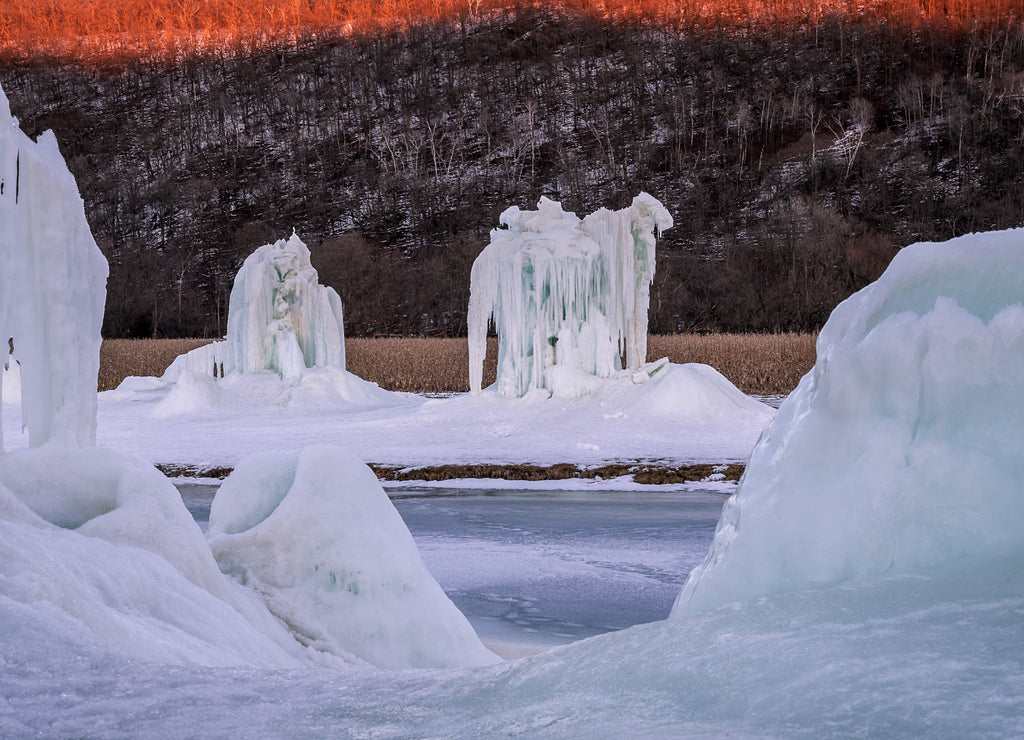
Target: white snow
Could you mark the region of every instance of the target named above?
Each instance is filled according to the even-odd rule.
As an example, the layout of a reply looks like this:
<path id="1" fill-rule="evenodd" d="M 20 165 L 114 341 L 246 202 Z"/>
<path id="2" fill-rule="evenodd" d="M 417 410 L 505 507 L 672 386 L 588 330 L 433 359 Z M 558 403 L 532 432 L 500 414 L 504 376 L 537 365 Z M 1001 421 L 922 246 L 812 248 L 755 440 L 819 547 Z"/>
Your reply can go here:
<path id="1" fill-rule="evenodd" d="M 207 537 L 221 570 L 258 591 L 272 612 L 287 624 L 300 642 L 336 654 L 350 653 L 380 668 L 436 668 L 489 664 L 498 659 L 484 647 L 470 625 L 424 567 L 411 535 L 370 469 L 350 453 L 334 447 L 318 445 L 298 453 L 278 453 L 245 458 L 221 486 L 213 501 Z"/>
<path id="2" fill-rule="evenodd" d="M 592 388 L 587 376 L 608 377 L 621 369 L 621 355 L 625 355 L 627 369 L 638 370 L 646 358 L 648 295 L 655 268 L 655 233 L 673 226 L 671 216 L 659 201 L 643 192 L 627 208 L 614 212 L 603 208 L 581 220 L 550 199 L 541 198 L 537 211 L 523 211 L 513 206 L 501 214 L 499 223 L 508 228 L 492 230 L 490 243 L 476 259 L 471 272 L 471 292 L 468 315 L 469 329 L 470 385 L 473 392 L 481 391 L 488 322 L 493 318 L 499 337 L 496 392 L 516 398 L 536 389 L 555 386 L 572 395 L 572 383 L 583 384 L 582 394 Z M 548 376 L 553 370 L 560 374 L 556 379 Z"/>
<path id="3" fill-rule="evenodd" d="M 32 446 L 40 446 L 52 438 L 78 448 L 94 444 L 96 419 L 96 384 L 99 366 L 100 329 L 103 317 L 107 265 L 90 232 L 76 183 L 63 160 L 52 132 L 44 132 L 35 143 L 23 133 L 11 114 L 6 95 L 0 90 L 0 289 L 0 344 L 13 337 L 21 371 L 22 419 Z"/>
<path id="4" fill-rule="evenodd" d="M 611 462 L 647 461 L 668 464 L 744 461 L 775 410 L 746 396 L 708 365 L 651 363 L 636 373 L 622 372 L 599 381 L 589 395 L 578 398 L 541 389 L 516 400 L 495 393 L 459 394 L 444 399 L 389 392 L 336 368 L 308 368 L 298 380 L 284 380 L 271 371 L 216 380 L 217 393 L 202 379 L 174 386 L 137 379 L 100 395 L 99 442 L 107 446 L 128 450 L 152 462 L 211 467 L 231 467 L 244 455 L 329 443 L 350 450 L 366 462 L 403 467 L 443 464 L 513 463 L 596 465 Z M 5 423 L 11 443 L 19 437 L 14 416 Z M 636 384 L 638 373 L 648 382 Z"/>
<path id="5" fill-rule="evenodd" d="M 906 249 L 878 283 L 840 307 L 822 335 L 820 363 L 786 404 L 756 451 L 702 573 L 692 578 L 674 618 L 575 643 L 508 664 L 457 671 L 372 672 L 362 669 L 269 671 L 248 666 L 274 663 L 269 640 L 254 638 L 267 657 L 252 661 L 225 635 L 220 612 L 197 609 L 179 622 L 209 625 L 217 651 L 166 627 L 161 642 L 142 614 L 124 617 L 139 645 L 151 647 L 155 662 L 131 662 L 126 646 L 111 650 L 109 634 L 83 631 L 58 608 L 24 596 L 42 568 L 70 569 L 80 562 L 105 568 L 109 543 L 25 521 L 32 516 L 3 497 L 3 589 L 0 607 L 5 671 L 0 672 L 0 729 L 6 735 L 120 735 L 168 737 L 276 734 L 374 736 L 748 736 L 1019 737 L 1024 731 L 1024 641 L 1024 580 L 1021 576 L 1020 440 L 1024 274 L 1020 230 Z M 69 581 L 90 608 L 105 598 L 85 588 L 100 576 L 90 567 L 70 570 Z M 184 661 L 200 666 L 236 653 L 231 669 L 173 668 L 170 644 Z M 136 556 L 138 572 L 151 576 L 150 556 Z M 173 598 L 164 608 L 179 617 L 187 611 Z"/>

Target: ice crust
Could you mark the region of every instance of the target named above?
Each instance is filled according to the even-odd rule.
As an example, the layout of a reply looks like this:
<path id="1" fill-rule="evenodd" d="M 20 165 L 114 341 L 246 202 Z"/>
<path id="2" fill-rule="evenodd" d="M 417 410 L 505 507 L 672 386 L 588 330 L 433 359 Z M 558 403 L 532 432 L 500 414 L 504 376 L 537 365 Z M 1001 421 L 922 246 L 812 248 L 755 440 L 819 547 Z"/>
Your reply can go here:
<path id="1" fill-rule="evenodd" d="M 272 612 L 288 625 L 301 643 L 336 654 L 351 654 L 379 668 L 441 668 L 490 664 L 498 660 L 480 641 L 470 625 L 425 568 L 410 533 L 371 470 L 352 454 L 332 446 L 318 446 L 296 453 L 270 453 L 243 459 L 222 485 L 211 506 L 208 542 L 222 570 L 259 592 Z"/>
<path id="2" fill-rule="evenodd" d="M 724 509 L 713 546 L 704 564 L 692 573 L 673 610 L 676 617 L 723 604 L 772 594 L 894 574 L 931 574 L 955 567 L 1002 573 L 1024 555 L 1024 436 L 1024 259 L 1024 229 L 971 235 L 938 244 L 922 243 L 903 248 L 880 279 L 838 306 L 818 337 L 816 365 L 785 403 L 755 449 L 737 494 Z"/>
<path id="3" fill-rule="evenodd" d="M 90 232 L 78 188 L 61 155 L 53 132 L 43 132 L 35 143 L 19 129 L 4 92 L 0 89 L 0 290 L 0 344 L 13 337 L 21 371 L 22 424 L 28 429 L 31 446 L 41 446 L 52 438 L 70 446 L 85 447 L 95 444 L 97 403 L 95 391 L 99 366 L 100 329 L 104 310 L 107 265 Z"/>
<path id="4" fill-rule="evenodd" d="M 672 217 L 656 198 L 641 192 L 628 208 L 613 212 L 603 208 L 581 220 L 550 199 L 541 198 L 537 211 L 522 211 L 515 206 L 500 215 L 501 228 L 491 231 L 491 242 L 475 260 L 471 273 L 471 292 L 468 312 L 470 387 L 473 392 L 481 391 L 488 322 L 493 318 L 499 337 L 496 391 L 515 398 L 560 381 L 564 388 L 567 372 L 554 382 L 545 375 L 552 367 L 565 368 L 590 376 L 607 377 L 622 369 L 621 356 L 625 355 L 627 369 L 638 370 L 646 359 L 647 319 L 650 286 L 655 268 L 655 234 L 672 226 Z"/>

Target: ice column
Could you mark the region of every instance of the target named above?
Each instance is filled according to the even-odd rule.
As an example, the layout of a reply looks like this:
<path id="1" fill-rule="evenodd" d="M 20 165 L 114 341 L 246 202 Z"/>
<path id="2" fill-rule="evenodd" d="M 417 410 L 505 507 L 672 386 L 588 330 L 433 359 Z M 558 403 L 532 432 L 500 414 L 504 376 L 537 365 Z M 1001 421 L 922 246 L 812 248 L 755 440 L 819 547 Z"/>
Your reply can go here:
<path id="1" fill-rule="evenodd" d="M 545 371 L 555 364 L 605 378 L 620 370 L 624 353 L 628 368 L 637 369 L 645 362 L 649 291 L 655 268 L 655 235 L 672 226 L 672 217 L 657 199 L 642 192 L 629 207 L 615 212 L 603 208 L 581 220 L 554 201 L 542 197 L 537 211 L 522 211 L 517 207 L 508 208 L 499 218 L 505 228 L 491 231 L 491 241 L 473 264 L 469 308 L 469 363 L 471 392 L 480 392 L 488 323 L 492 316 L 499 336 L 497 391 L 507 396 L 520 397 L 533 388 L 546 388 Z"/>
<path id="2" fill-rule="evenodd" d="M 48 130 L 34 142 L 22 132 L 11 113 L 7 97 L 0 88 L 0 346 L 6 347 L 8 338 L 13 337 L 22 372 L 22 416 L 32 447 L 54 440 L 73 448 L 95 445 L 99 354 L 108 267 L 90 232 L 78 188 L 61 155 L 54 134 Z"/>
<path id="3" fill-rule="evenodd" d="M 319 284 L 317 272 L 310 263 L 310 251 L 295 233 L 288 239 L 260 247 L 245 260 L 235 279 L 230 298 L 227 337 L 228 372 L 252 373 L 267 370 L 274 371 L 285 377 L 297 377 L 305 367 L 328 365 L 345 368 L 344 333 L 341 300 L 333 289 Z"/>

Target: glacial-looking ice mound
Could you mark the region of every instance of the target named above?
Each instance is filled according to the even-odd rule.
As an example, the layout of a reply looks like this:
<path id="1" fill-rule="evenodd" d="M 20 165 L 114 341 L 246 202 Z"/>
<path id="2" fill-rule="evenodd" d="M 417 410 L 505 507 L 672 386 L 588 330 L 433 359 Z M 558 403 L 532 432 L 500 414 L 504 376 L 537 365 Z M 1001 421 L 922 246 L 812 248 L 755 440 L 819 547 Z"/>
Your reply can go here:
<path id="1" fill-rule="evenodd" d="M 523 211 L 514 206 L 501 214 L 500 223 L 508 228 L 492 230 L 490 243 L 477 258 L 471 271 L 471 295 L 468 310 L 470 391 L 480 392 L 488 323 L 492 316 L 500 339 L 496 387 L 500 394 L 516 397 L 551 384 L 545 373 L 555 366 L 597 377 L 608 377 L 622 369 L 621 356 L 625 353 L 627 369 L 638 370 L 645 361 L 649 291 L 655 268 L 655 234 L 672 226 L 672 217 L 659 201 L 642 192 L 628 208 L 613 212 L 603 208 L 581 220 L 575 214 L 563 211 L 559 203 L 542 197 L 537 211 Z"/>
<path id="2" fill-rule="evenodd" d="M 256 454 L 242 460 L 222 485 L 214 499 L 210 514 L 209 543 L 221 570 L 253 588 L 303 645 L 337 655 L 350 654 L 381 668 L 442 668 L 496 663 L 499 659 L 484 647 L 469 623 L 425 568 L 411 535 L 372 471 L 355 456 L 339 448 L 323 445 L 295 453 Z"/>
<path id="3" fill-rule="evenodd" d="M 61 155 L 53 132 L 43 132 L 35 143 L 21 131 L 0 88 L 0 313 L 0 344 L 6 348 L 8 338 L 13 337 L 20 366 L 22 417 L 32 446 L 39 446 L 52 439 L 73 447 L 87 447 L 95 444 L 100 335 L 104 307 L 107 263 L 91 235 L 78 188 Z"/>
<path id="4" fill-rule="evenodd" d="M 232 373 L 247 374 L 270 371 L 284 378 L 298 378 L 306 368 L 330 366 L 345 369 L 343 313 L 340 298 L 334 289 L 320 284 L 316 270 L 311 266 L 309 249 L 295 233 L 289 239 L 258 247 L 244 262 L 235 278 L 230 296 L 226 340 L 206 345 L 179 357 L 164 376 L 165 380 L 176 382 L 183 371 L 223 377 Z"/>
<path id="5" fill-rule="evenodd" d="M 724 510 L 712 548 L 705 562 L 692 573 L 674 608 L 675 615 L 760 596 L 886 574 L 922 574 L 953 567 L 981 568 L 997 575 L 1024 551 L 1024 229 L 996 233 L 969 235 L 939 244 L 915 244 L 901 251 L 880 279 L 838 306 L 819 336 L 816 365 L 782 407 L 754 451 L 739 490 Z"/>

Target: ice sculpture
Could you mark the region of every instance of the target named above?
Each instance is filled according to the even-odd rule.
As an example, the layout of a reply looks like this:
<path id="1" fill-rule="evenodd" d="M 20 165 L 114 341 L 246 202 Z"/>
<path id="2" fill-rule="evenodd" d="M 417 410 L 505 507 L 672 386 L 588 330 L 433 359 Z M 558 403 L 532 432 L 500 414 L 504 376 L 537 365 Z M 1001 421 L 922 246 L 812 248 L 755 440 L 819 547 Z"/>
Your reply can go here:
<path id="1" fill-rule="evenodd" d="M 344 368 L 344 332 L 341 301 L 334 289 L 319 284 L 317 272 L 310 263 L 310 251 L 295 233 L 288 239 L 260 247 L 246 259 L 235 279 L 230 298 L 227 337 L 227 358 L 231 370 L 245 374 L 273 369 L 284 377 L 296 377 L 305 367 L 332 366 Z"/>
<path id="2" fill-rule="evenodd" d="M 469 356 L 471 392 L 480 392 L 488 323 L 492 316 L 499 336 L 497 392 L 516 398 L 535 388 L 549 388 L 546 371 L 556 365 L 598 377 L 607 377 L 620 370 L 624 353 L 628 369 L 638 370 L 645 361 L 649 291 L 655 268 L 655 235 L 672 226 L 672 217 L 659 201 L 642 192 L 628 208 L 613 212 L 603 208 L 581 220 L 574 214 L 563 211 L 559 203 L 542 197 L 535 212 L 512 207 L 501 214 L 500 223 L 508 228 L 491 231 L 491 241 L 472 266 L 469 311 Z"/>
<path id="3" fill-rule="evenodd" d="M 13 336 L 22 372 L 22 421 L 28 430 L 30 445 L 36 447 L 54 439 L 68 447 L 87 447 L 95 444 L 97 400 L 96 393 L 107 265 L 90 232 L 78 188 L 61 155 L 54 134 L 48 130 L 34 142 L 19 129 L 4 91 L 0 88 L 0 343 Z"/>
<path id="4" fill-rule="evenodd" d="M 235 373 L 246 374 L 267 371 L 275 372 L 284 378 L 297 378 L 305 368 L 330 366 L 345 369 L 343 313 L 340 298 L 332 288 L 319 284 L 317 272 L 311 265 L 309 249 L 294 232 L 289 239 L 261 246 L 247 257 L 235 278 L 230 298 L 226 339 L 200 347 L 178 357 L 163 375 L 162 380 L 176 383 L 184 371 L 221 377 Z"/>
<path id="5" fill-rule="evenodd" d="M 1024 551 L 1024 455 L 1024 388 L 1024 229 L 964 236 L 942 244 L 924 243 L 903 248 L 880 279 L 842 303 L 833 312 L 818 338 L 816 365 L 785 403 L 753 452 L 738 493 L 726 504 L 707 560 L 692 573 L 672 612 L 677 615 L 768 595 L 888 575 L 922 575 L 957 570 L 978 583 L 1016 568 Z"/>

